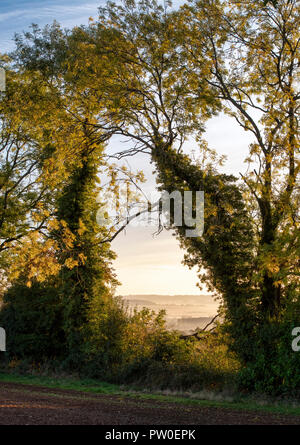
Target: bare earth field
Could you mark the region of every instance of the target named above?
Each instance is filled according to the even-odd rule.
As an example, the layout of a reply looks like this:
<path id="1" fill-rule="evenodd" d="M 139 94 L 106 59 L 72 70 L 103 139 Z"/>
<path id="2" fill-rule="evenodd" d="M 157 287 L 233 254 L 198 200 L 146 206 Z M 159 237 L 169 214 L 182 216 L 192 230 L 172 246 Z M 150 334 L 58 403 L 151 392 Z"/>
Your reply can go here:
<path id="1" fill-rule="evenodd" d="M 258 425 L 291 425 L 300 424 L 300 416 L 272 414 L 249 411 L 239 411 L 226 408 L 204 407 L 152 400 L 138 400 L 124 396 L 114 395 L 89 394 L 79 391 L 72 390 L 52 389 L 44 387 L 0 382 L 0 425 L 7 425 L 229 425 L 239 425 L 243 424 Z"/>

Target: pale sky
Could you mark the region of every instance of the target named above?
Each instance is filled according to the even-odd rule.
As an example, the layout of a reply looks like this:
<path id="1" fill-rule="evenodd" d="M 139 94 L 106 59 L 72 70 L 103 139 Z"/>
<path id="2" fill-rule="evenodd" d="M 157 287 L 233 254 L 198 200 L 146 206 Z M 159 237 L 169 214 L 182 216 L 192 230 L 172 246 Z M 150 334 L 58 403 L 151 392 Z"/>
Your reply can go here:
<path id="1" fill-rule="evenodd" d="M 155 230 L 153 227 L 137 228 L 129 228 L 129 229 L 115 240 L 112 245 L 113 250 L 117 252 L 118 258 L 115 263 L 115 267 L 118 277 L 122 284 L 118 289 L 118 294 L 124 295 L 131 294 L 196 294 L 201 293 L 196 286 L 197 278 L 195 270 L 190 270 L 181 264 L 184 252 L 180 250 L 176 241 L 170 232 L 165 231 L 156 237 L 151 236 Z M 97 7 L 105 2 L 99 0 L 95 1 L 71 0 L 0 0 L 0 54 L 13 49 L 13 35 L 27 29 L 31 23 L 36 23 L 41 26 L 51 22 L 55 19 L 65 27 L 71 27 L 75 25 L 87 24 L 90 16 L 97 17 Z M 229 156 L 223 171 L 239 175 L 239 171 L 244 172 L 247 166 L 242 162 L 246 156 L 248 144 L 251 140 L 250 136 L 237 126 L 233 120 L 227 117 L 221 116 L 215 118 L 208 123 L 206 137 L 210 146 L 220 153 Z M 155 181 L 149 161 L 145 155 L 130 159 L 131 168 L 143 169 L 148 179 L 146 186 L 147 192 L 154 188 Z M 111 148 L 116 149 L 121 142 L 115 137 Z M 191 147 L 196 151 L 198 147 Z"/>
<path id="2" fill-rule="evenodd" d="M 125 234 L 120 234 L 112 244 L 113 250 L 117 252 L 118 256 L 115 264 L 119 279 L 122 283 L 118 291 L 121 295 L 134 294 L 197 294 L 201 291 L 196 287 L 197 279 L 196 269 L 190 270 L 181 264 L 184 253 L 179 247 L 175 237 L 168 231 L 164 231 L 157 236 L 153 236 L 156 227 L 129 227 Z M 248 144 L 251 140 L 250 136 L 234 123 L 232 119 L 223 115 L 213 118 L 207 125 L 206 138 L 212 148 L 217 150 L 219 154 L 226 155 L 228 159 L 221 171 L 239 176 L 239 172 L 244 172 L 248 166 L 243 162 L 246 156 Z M 152 173 L 152 169 L 149 165 L 149 159 L 147 155 L 139 155 L 129 160 L 132 169 L 143 169 L 147 178 L 145 189 L 148 194 L 155 188 L 155 177 Z M 116 150 L 119 144 L 116 137 L 111 145 Z M 197 145 L 192 148 L 197 152 Z M 206 292 L 205 287 L 202 293 Z"/>

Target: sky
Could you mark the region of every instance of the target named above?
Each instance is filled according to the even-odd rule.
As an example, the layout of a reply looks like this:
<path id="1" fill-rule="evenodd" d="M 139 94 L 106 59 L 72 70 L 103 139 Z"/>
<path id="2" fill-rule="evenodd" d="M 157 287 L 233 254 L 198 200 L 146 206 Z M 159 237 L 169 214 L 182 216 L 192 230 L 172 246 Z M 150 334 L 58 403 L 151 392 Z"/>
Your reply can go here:
<path id="1" fill-rule="evenodd" d="M 114 265 L 119 279 L 122 283 L 116 292 L 121 295 L 136 294 L 164 294 L 168 295 L 181 294 L 197 294 L 201 291 L 196 287 L 197 279 L 196 270 L 190 270 L 181 264 L 184 253 L 179 247 L 177 242 L 169 231 L 164 231 L 158 236 L 153 236 L 156 227 L 130 227 L 113 241 L 112 248 L 119 255 Z M 28 30 L 32 22 L 42 26 L 56 20 L 64 27 L 69 28 L 76 25 L 87 24 L 90 17 L 97 17 L 97 8 L 106 2 L 99 0 L 0 0 L 0 53 L 4 53 L 13 49 L 13 34 Z M 238 176 L 240 172 L 244 172 L 247 166 L 242 162 L 246 156 L 248 143 L 252 141 L 248 134 L 238 127 L 231 118 L 222 115 L 212 119 L 207 125 L 205 136 L 211 147 L 215 149 L 221 154 L 225 154 L 228 159 L 223 169 L 225 173 L 232 173 Z M 155 187 L 155 177 L 146 154 L 129 159 L 131 168 L 144 170 L 147 180 L 146 191 L 151 192 Z M 112 149 L 116 151 L 121 144 L 124 149 L 121 139 L 115 138 L 112 142 Z M 191 144 L 191 149 L 197 151 L 197 147 Z"/>
<path id="2" fill-rule="evenodd" d="M 87 1 L 79 0 L 0 0 L 0 29 L 1 53 L 12 48 L 14 34 L 27 30 L 32 23 L 43 25 L 53 22 L 54 18 L 65 27 L 71 27 L 80 24 L 87 24 L 89 17 L 97 15 L 97 8 L 102 3 L 101 0 L 91 0 Z"/>

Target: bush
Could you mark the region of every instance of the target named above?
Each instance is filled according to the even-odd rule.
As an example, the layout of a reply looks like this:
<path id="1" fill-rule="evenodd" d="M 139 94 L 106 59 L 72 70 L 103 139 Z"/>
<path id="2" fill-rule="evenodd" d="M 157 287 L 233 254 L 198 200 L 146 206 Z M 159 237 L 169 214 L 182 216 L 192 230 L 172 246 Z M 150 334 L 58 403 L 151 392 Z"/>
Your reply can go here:
<path id="1" fill-rule="evenodd" d="M 156 313 L 146 309 L 129 314 L 121 300 L 113 299 L 106 312 L 94 319 L 93 336 L 86 344 L 88 359 L 85 364 L 84 375 L 95 378 L 100 378 L 115 383 L 128 383 L 155 389 L 187 390 L 189 389 L 200 390 L 204 388 L 209 389 L 221 389 L 226 385 L 232 385 L 240 365 L 235 357 L 230 353 L 222 332 L 218 330 L 214 334 L 205 333 L 198 342 L 195 338 L 183 339 L 177 331 L 167 331 L 163 312 Z"/>
<path id="2" fill-rule="evenodd" d="M 289 320 L 285 320 L 280 323 L 269 323 L 261 327 L 256 334 L 256 338 L 251 340 L 256 342 L 256 361 L 247 363 L 240 373 L 239 380 L 240 386 L 250 391 L 256 391 L 274 395 L 286 395 L 291 394 L 300 396 L 300 353 L 292 350 L 292 331 L 295 326 L 299 325 L 299 322 Z"/>
<path id="3" fill-rule="evenodd" d="M 86 317 L 87 322 L 82 328 L 81 361 L 74 366 L 73 354 L 68 350 L 63 320 L 63 304 L 60 300 L 59 293 L 54 288 L 35 283 L 31 288 L 16 284 L 5 294 L 3 307 L 0 312 L 0 325 L 6 329 L 8 352 L 5 357 L 8 367 L 24 372 L 36 372 L 46 369 L 56 372 L 77 373 L 81 376 L 95 378 L 117 383 L 129 383 L 156 389 L 188 390 L 194 388 L 195 390 L 220 388 L 235 375 L 239 365 L 235 358 L 229 352 L 222 333 L 203 335 L 200 340 L 181 338 L 178 332 L 166 330 L 164 311 L 157 313 L 145 308 L 140 311 L 129 312 L 125 304 L 121 299 L 112 297 L 104 299 L 100 296 L 95 297 L 89 304 Z"/>
<path id="4" fill-rule="evenodd" d="M 179 338 L 177 333 L 167 331 L 163 311 L 157 314 L 145 308 L 140 311 L 134 310 L 131 315 L 122 301 L 117 298 L 112 298 L 103 306 L 101 311 L 97 310 L 97 306 L 94 301 L 90 308 L 85 347 L 85 355 L 86 359 L 84 369 L 90 376 L 97 377 L 107 374 L 118 379 L 122 376 L 129 376 L 132 371 L 135 376 L 138 369 L 144 370 L 150 362 L 175 363 L 182 363 L 190 359 L 192 352 L 191 344 Z"/>
<path id="5" fill-rule="evenodd" d="M 19 360 L 29 360 L 40 362 L 49 358 L 54 359 L 63 358 L 65 351 L 65 339 L 62 324 L 62 311 L 61 304 L 58 293 L 54 287 L 44 286 L 36 282 L 31 288 L 21 284 L 16 284 L 9 288 L 3 298 L 3 305 L 0 311 L 0 326 L 6 330 L 7 338 L 7 351 L 6 356 L 8 360 L 15 358 Z"/>

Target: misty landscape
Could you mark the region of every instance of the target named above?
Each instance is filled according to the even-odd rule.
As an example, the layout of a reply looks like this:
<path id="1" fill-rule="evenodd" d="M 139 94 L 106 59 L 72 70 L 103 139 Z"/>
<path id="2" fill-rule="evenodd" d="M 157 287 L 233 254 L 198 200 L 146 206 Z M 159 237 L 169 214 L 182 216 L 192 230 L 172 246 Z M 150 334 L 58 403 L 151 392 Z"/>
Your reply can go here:
<path id="1" fill-rule="evenodd" d="M 157 312 L 161 310 L 166 310 L 166 320 L 168 329 L 173 329 L 178 330 L 184 333 L 190 333 L 195 331 L 199 328 L 204 328 L 206 324 L 210 322 L 212 318 L 216 315 L 219 304 L 211 295 L 167 295 L 148 294 L 144 295 L 127 295 L 122 297 L 128 304 L 129 310 L 135 309 L 140 310 L 145 307 Z"/>

